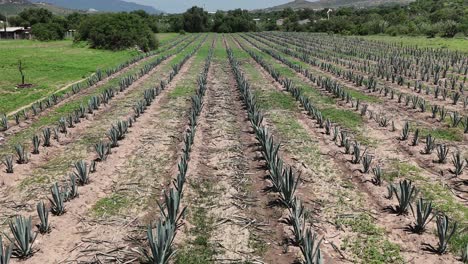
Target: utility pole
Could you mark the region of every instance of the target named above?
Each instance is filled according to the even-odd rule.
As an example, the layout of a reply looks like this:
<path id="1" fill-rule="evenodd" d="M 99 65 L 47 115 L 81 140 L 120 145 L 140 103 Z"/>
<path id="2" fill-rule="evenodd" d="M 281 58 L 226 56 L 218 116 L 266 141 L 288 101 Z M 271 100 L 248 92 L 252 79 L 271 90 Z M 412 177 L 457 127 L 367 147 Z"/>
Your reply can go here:
<path id="1" fill-rule="evenodd" d="M 328 21 L 330 18 L 330 13 L 334 10 L 330 9 L 327 11 L 327 13 Z"/>

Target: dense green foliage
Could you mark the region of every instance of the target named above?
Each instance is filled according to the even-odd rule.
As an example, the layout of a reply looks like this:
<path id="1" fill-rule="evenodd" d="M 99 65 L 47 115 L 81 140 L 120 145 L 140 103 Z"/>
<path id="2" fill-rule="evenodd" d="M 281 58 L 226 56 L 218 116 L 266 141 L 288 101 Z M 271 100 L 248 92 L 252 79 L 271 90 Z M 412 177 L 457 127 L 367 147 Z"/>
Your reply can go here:
<path id="1" fill-rule="evenodd" d="M 429 37 L 433 37 L 437 35 L 444 37 L 453 37 L 458 33 L 468 34 L 468 9 L 466 4 L 466 0 L 417 0 L 407 6 L 396 5 L 390 6 L 384 6 L 361 9 L 349 7 L 334 10 L 329 13 L 330 17 L 328 20 L 327 9 L 316 11 L 307 9 L 296 11 L 289 9 L 284 10 L 280 12 L 262 13 L 255 14 L 266 22 L 262 23 L 261 30 L 307 31 L 314 32 L 327 32 L 344 34 L 363 35 L 379 34 L 398 35 L 425 35 Z M 278 26 L 276 22 L 279 19 L 284 19 L 283 24 Z M 311 23 L 299 23 L 307 19 L 311 20 Z"/>
<path id="2" fill-rule="evenodd" d="M 209 14 L 202 8 L 194 6 L 182 14 L 168 15 L 163 15 L 159 16 L 159 22 L 160 20 L 159 28 L 161 32 L 208 32 L 231 33 L 238 32 L 257 31 L 256 23 L 254 20 L 255 16 L 250 11 L 238 9 L 226 12 L 222 11 L 218 11 L 214 14 Z"/>
<path id="3" fill-rule="evenodd" d="M 136 47 L 144 51 L 152 50 L 157 48 L 158 44 L 157 40 L 153 32 L 143 18 L 136 14 L 120 13 L 115 14 L 101 14 L 89 16 L 85 21 L 84 19 L 78 28 L 78 33 L 74 39 L 78 41 L 89 41 L 90 45 L 95 48 L 115 50 L 122 50 L 127 48 Z"/>
<path id="4" fill-rule="evenodd" d="M 14 26 L 30 27 L 32 28 L 32 32 L 36 39 L 43 41 L 56 40 L 63 39 L 66 31 L 66 19 L 62 17 L 53 15 L 50 11 L 40 8 L 42 9 L 28 9 L 21 12 L 17 16 L 9 18 L 9 23 Z"/>

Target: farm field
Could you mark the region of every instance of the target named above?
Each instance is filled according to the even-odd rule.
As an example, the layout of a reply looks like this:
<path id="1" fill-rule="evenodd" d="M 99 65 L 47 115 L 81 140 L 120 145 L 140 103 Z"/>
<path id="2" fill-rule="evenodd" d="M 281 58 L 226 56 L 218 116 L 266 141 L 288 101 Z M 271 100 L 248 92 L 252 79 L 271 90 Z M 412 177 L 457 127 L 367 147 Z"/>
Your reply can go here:
<path id="1" fill-rule="evenodd" d="M 226 263 L 463 263 L 468 243 L 468 175 L 466 167 L 468 160 L 468 100 L 465 86 L 468 70 L 468 53 L 452 51 L 435 51 L 366 40 L 361 38 L 305 33 L 260 32 L 229 34 L 158 34 L 162 46 L 156 51 L 136 58 L 113 71 L 95 75 L 81 84 L 27 108 L 26 112 L 1 119 L 0 146 L 0 230 L 5 245 L 15 244 L 12 263 L 169 263 Z M 14 110 L 29 102 L 23 101 L 9 107 Z M 60 80 L 64 83 L 77 79 L 71 75 Z M 90 63 L 88 73 L 96 71 Z"/>
<path id="2" fill-rule="evenodd" d="M 116 52 L 91 49 L 82 43 L 74 43 L 70 40 L 47 42 L 43 42 L 24 40 L 2 40 L 0 43 L 0 53 L 9 55 L 2 57 L 0 80 L 0 113 L 9 114 L 23 106 L 28 105 L 55 93 L 60 89 L 67 88 L 71 84 L 81 80 L 95 73 L 97 69 L 105 70 L 117 67 L 140 54 L 136 51 L 122 51 Z M 21 76 L 18 70 L 18 61 L 21 60 L 23 65 L 25 77 L 25 82 L 33 85 L 32 87 L 24 88 L 17 88 L 17 85 L 21 83 Z M 172 39 L 175 35 L 168 35 L 162 34 L 162 46 L 166 40 Z"/>

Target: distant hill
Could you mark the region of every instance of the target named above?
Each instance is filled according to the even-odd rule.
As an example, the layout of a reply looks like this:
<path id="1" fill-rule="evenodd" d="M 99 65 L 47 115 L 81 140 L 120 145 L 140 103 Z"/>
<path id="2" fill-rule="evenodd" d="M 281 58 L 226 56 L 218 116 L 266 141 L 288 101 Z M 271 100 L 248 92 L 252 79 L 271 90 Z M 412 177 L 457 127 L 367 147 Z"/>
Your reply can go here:
<path id="1" fill-rule="evenodd" d="M 46 2 L 56 6 L 58 6 L 70 9 L 87 10 L 95 10 L 101 12 L 120 12 L 125 11 L 127 12 L 137 10 L 143 10 L 151 14 L 155 14 L 162 13 L 161 11 L 154 8 L 154 7 L 142 5 L 136 3 L 123 1 L 124 0 L 30 0 L 33 2 Z"/>
<path id="2" fill-rule="evenodd" d="M 0 14 L 11 16 L 12 15 L 16 15 L 22 11 L 29 8 L 44 8 L 48 10 L 57 15 L 66 15 L 77 11 L 61 7 L 60 7 L 45 3 L 32 3 L 26 0 L 0 0 Z"/>
<path id="3" fill-rule="evenodd" d="M 297 0 L 285 4 L 264 9 L 264 11 L 279 11 L 287 8 L 298 9 L 306 9 L 304 8 L 315 9 L 334 8 L 341 7 L 356 7 L 358 8 L 374 6 L 390 4 L 407 4 L 415 0 L 321 0 L 313 2 L 308 1 L 304 0 Z"/>

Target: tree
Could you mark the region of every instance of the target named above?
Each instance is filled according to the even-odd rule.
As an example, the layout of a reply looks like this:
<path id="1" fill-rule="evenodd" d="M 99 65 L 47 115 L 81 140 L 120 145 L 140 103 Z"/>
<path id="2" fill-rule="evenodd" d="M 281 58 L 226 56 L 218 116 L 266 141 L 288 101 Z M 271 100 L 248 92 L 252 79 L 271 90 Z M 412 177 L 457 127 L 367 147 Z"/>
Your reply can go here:
<path id="1" fill-rule="evenodd" d="M 60 40 L 64 38 L 66 30 L 65 29 L 61 24 L 57 23 L 49 22 L 51 23 L 38 23 L 32 26 L 32 33 L 35 38 L 41 41 L 43 41 Z"/>
<path id="2" fill-rule="evenodd" d="M 203 10 L 203 8 L 198 7 L 194 6 L 186 11 L 183 15 L 182 19 L 183 23 L 183 29 L 188 32 L 203 32 L 207 31 L 210 27 L 209 26 L 208 13 Z"/>
<path id="3" fill-rule="evenodd" d="M 157 48 L 158 44 L 155 35 L 147 24 L 139 15 L 124 13 L 117 13 L 115 14 L 100 14 L 92 15 L 81 23 L 78 29 L 78 33 L 75 37 L 75 41 L 88 41 L 93 48 L 115 50 L 121 50 L 129 48 L 136 47 L 146 52 Z"/>

